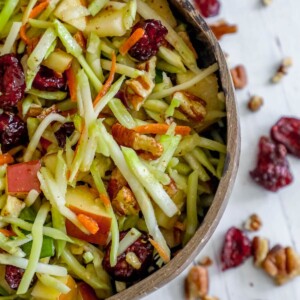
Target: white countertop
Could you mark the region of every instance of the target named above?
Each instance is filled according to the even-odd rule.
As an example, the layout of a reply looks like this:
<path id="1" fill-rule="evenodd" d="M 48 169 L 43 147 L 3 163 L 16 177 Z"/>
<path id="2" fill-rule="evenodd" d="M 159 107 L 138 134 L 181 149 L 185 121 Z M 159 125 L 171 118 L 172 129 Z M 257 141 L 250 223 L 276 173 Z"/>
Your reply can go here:
<path id="1" fill-rule="evenodd" d="M 254 267 L 250 258 L 243 266 L 223 272 L 220 267 L 220 253 L 225 233 L 230 226 L 240 226 L 247 217 L 253 213 L 259 214 L 263 221 L 263 228 L 257 233 L 270 239 L 271 245 L 280 244 L 293 247 L 300 254 L 300 160 L 291 156 L 288 158 L 294 177 L 294 183 L 276 193 L 268 192 L 254 183 L 249 176 L 249 171 L 253 169 L 256 162 L 257 145 L 260 135 L 268 135 L 271 127 L 281 116 L 295 116 L 300 118 L 300 0 L 276 0 L 268 7 L 262 7 L 260 0 L 222 0 L 222 12 L 219 17 L 239 26 L 239 32 L 234 35 L 224 37 L 221 42 L 224 51 L 230 55 L 229 60 L 232 67 L 238 64 L 244 64 L 248 72 L 249 82 L 245 89 L 237 92 L 237 104 L 239 110 L 242 142 L 240 166 L 235 186 L 226 210 L 216 231 L 196 260 L 208 255 L 213 259 L 214 265 L 209 268 L 210 276 L 210 295 L 216 296 L 221 300 L 300 300 L 300 276 L 282 287 L 276 287 L 268 276 L 261 270 Z M 146 300 L 176 300 L 184 299 L 183 283 L 187 270 L 165 287 L 144 298 Z M 282 59 L 287 56 L 292 57 L 294 64 L 289 73 L 279 84 L 270 84 L 270 79 L 276 70 Z M 247 105 L 250 94 L 256 94 L 264 97 L 264 105 L 260 111 L 255 113 L 248 110 Z"/>

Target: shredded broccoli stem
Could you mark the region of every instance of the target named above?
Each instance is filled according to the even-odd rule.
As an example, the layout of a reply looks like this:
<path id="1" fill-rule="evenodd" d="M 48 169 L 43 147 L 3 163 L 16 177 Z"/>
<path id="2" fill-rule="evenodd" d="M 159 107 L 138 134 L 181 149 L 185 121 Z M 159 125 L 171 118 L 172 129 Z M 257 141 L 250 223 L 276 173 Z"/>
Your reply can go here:
<path id="1" fill-rule="evenodd" d="M 38 279 L 46 286 L 47 286 L 56 290 L 57 290 L 63 294 L 67 294 L 72 289 L 65 284 L 56 278 L 51 276 L 52 275 L 44 274 L 37 274 Z"/>
<path id="2" fill-rule="evenodd" d="M 107 4 L 109 0 L 94 0 L 92 1 L 91 1 L 88 7 L 88 9 L 90 12 L 92 16 L 94 16 Z"/>
<path id="3" fill-rule="evenodd" d="M 205 153 L 201 148 L 197 147 L 192 152 L 192 154 L 200 163 L 201 164 L 214 175 L 216 175 L 216 171 L 214 167 L 209 160 Z"/>
<path id="4" fill-rule="evenodd" d="M 22 24 L 21 22 L 13 22 L 13 24 L 9 33 L 5 41 L 5 43 L 0 51 L 0 54 L 3 55 L 11 52 L 13 45 L 15 42 L 18 36 L 20 28 L 21 28 Z"/>
<path id="5" fill-rule="evenodd" d="M 184 155 L 184 158 L 186 161 L 190 166 L 198 175 L 200 180 L 204 181 L 208 181 L 210 178 L 209 176 L 203 167 L 198 161 L 191 153 L 188 153 Z"/>
<path id="6" fill-rule="evenodd" d="M 42 247 L 43 239 L 43 225 L 46 220 L 48 214 L 50 210 L 50 206 L 49 202 L 45 202 L 41 207 L 37 214 L 37 215 L 32 227 L 32 239 L 33 237 L 32 247 L 29 258 L 27 267 L 25 271 L 17 291 L 17 294 L 23 294 L 27 292 L 30 285 L 33 277 L 36 271 L 37 265 L 39 260 Z"/>
<path id="7" fill-rule="evenodd" d="M 118 250 L 118 256 L 120 255 L 129 247 L 136 241 L 138 240 L 141 235 L 141 231 L 140 233 L 137 229 L 133 228 L 131 228 L 126 234 L 120 242 Z"/>
<path id="8" fill-rule="evenodd" d="M 64 218 L 55 207 L 51 207 L 51 211 L 53 227 L 58 230 L 66 234 L 65 220 Z M 62 240 L 57 240 L 55 241 L 56 245 L 56 255 L 58 259 L 61 255 L 66 245 L 66 241 Z"/>
<path id="9" fill-rule="evenodd" d="M 49 100 L 61 101 L 67 98 L 67 93 L 62 91 L 55 91 L 49 92 L 51 91 L 45 91 L 34 89 L 33 88 L 29 90 L 28 89 L 27 93 L 34 96 L 38 96 L 37 97 Z"/>
<path id="10" fill-rule="evenodd" d="M 29 234 L 27 235 L 23 238 L 18 238 L 13 240 L 9 240 L 5 243 L 11 247 L 18 247 L 23 245 L 31 241 L 32 241 L 32 236 L 33 235 Z"/>
<path id="11" fill-rule="evenodd" d="M 123 64 L 117 63 L 116 66 L 116 73 L 123 75 L 127 75 L 126 76 L 131 78 L 135 78 L 139 76 L 145 75 L 145 71 L 142 71 L 131 67 Z M 101 65 L 104 70 L 110 70 L 112 65 L 112 62 L 108 60 L 102 59 L 101 61 Z"/>
<path id="12" fill-rule="evenodd" d="M 13 255 L 20 257 L 24 257 L 26 254 L 17 246 L 12 246 L 7 243 L 8 241 L 8 239 L 1 234 L 0 235 L 0 248 L 5 251 Z"/>
<path id="13" fill-rule="evenodd" d="M 4 6 L 1 10 L 0 15 L 0 31 L 1 33 L 8 21 L 11 17 L 15 9 L 19 2 L 19 0 L 6 0 Z"/>
<path id="14" fill-rule="evenodd" d="M 23 14 L 22 23 L 25 24 L 27 23 L 29 16 L 33 8 L 37 2 L 37 0 L 30 0 Z"/>
<path id="15" fill-rule="evenodd" d="M 189 175 L 188 180 L 187 201 L 187 208 L 186 227 L 186 231 L 184 237 L 183 244 L 185 245 L 190 239 L 194 234 L 198 226 L 197 207 L 197 199 L 198 175 L 196 171 L 194 171 Z"/>

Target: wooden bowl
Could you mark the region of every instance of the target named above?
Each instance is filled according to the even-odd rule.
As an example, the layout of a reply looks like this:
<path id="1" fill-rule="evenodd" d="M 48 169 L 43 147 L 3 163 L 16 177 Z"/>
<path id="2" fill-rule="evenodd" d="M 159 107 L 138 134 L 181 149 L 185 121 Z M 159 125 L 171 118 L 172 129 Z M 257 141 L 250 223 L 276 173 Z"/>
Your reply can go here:
<path id="1" fill-rule="evenodd" d="M 193 43 L 199 55 L 199 67 L 206 67 L 217 61 L 219 68 L 219 74 L 220 84 L 225 95 L 227 118 L 227 155 L 223 175 L 220 181 L 213 201 L 203 221 L 193 237 L 183 249 L 166 265 L 157 271 L 131 287 L 109 298 L 109 300 L 130 299 L 139 299 L 156 290 L 170 281 L 180 274 L 192 261 L 204 246 L 212 235 L 221 218 L 226 206 L 236 177 L 239 160 L 240 146 L 240 136 L 238 119 L 235 101 L 234 91 L 230 75 L 224 55 L 216 39 L 207 24 L 195 9 L 189 0 L 170 0 L 171 4 L 178 13 L 191 27 L 192 32 L 191 37 L 195 37 Z"/>

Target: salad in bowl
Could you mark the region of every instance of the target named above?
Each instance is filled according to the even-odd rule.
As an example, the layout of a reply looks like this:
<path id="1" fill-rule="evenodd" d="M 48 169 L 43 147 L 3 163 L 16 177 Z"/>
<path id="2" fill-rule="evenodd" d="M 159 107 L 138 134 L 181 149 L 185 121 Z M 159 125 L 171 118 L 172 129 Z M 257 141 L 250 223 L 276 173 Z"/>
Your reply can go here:
<path id="1" fill-rule="evenodd" d="M 197 51 L 191 40 L 187 25 L 176 18 L 166 0 L 130 0 L 126 1 L 89 0 L 6 0 L 0 2 L 0 148 L 0 293 L 3 299 L 104 299 L 129 287 L 165 265 L 187 244 L 201 223 L 210 205 L 222 174 L 227 150 L 225 137 L 226 125 L 225 97 L 219 86 L 217 62 L 200 69 Z"/>

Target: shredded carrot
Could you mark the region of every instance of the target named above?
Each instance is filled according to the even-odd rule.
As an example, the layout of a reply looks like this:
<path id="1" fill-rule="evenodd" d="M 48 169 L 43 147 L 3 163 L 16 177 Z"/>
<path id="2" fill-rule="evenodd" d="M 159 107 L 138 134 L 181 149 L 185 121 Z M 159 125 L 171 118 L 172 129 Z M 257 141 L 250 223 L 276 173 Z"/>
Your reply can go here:
<path id="1" fill-rule="evenodd" d="M 95 99 L 93 103 L 94 108 L 97 104 L 108 91 L 114 79 L 116 68 L 116 56 L 114 52 L 112 54 L 112 64 L 108 79 L 107 79 L 105 83 L 99 92 Z"/>
<path id="2" fill-rule="evenodd" d="M 168 130 L 170 126 L 168 124 L 164 124 L 154 123 L 153 124 L 149 124 L 138 126 L 132 129 L 135 131 L 135 132 L 143 134 L 165 134 Z M 175 129 L 175 133 L 183 136 L 188 135 L 190 134 L 191 128 L 187 126 L 176 126 Z"/>
<path id="3" fill-rule="evenodd" d="M 169 256 L 160 245 L 160 244 L 153 240 L 154 239 L 149 238 L 149 240 L 152 245 L 156 250 L 166 264 L 167 263 L 170 261 L 170 257 Z"/>
<path id="4" fill-rule="evenodd" d="M 88 216 L 84 214 L 78 214 L 77 217 L 79 221 L 91 234 L 95 234 L 99 231 L 99 227 L 97 222 L 91 217 Z"/>
<path id="5" fill-rule="evenodd" d="M 72 102 L 76 102 L 77 100 L 77 93 L 76 84 L 77 86 L 76 80 L 76 76 L 74 72 L 72 67 L 71 67 L 66 70 L 67 81 L 68 89 L 69 87 L 70 97 Z"/>
<path id="6" fill-rule="evenodd" d="M 29 15 L 29 18 L 35 18 L 49 5 L 49 1 L 47 0 L 45 1 L 44 1 L 35 6 L 31 11 Z M 25 24 L 21 26 L 20 31 L 20 36 L 22 40 L 23 40 L 26 45 L 30 45 L 31 43 L 31 41 L 26 34 L 27 26 L 27 24 Z"/>
<path id="7" fill-rule="evenodd" d="M 4 153 L 6 154 L 1 154 L 0 157 L 0 165 L 8 164 L 14 162 L 14 159 L 12 155 L 8 153 Z"/>
<path id="8" fill-rule="evenodd" d="M 132 47 L 144 36 L 145 31 L 143 28 L 139 28 L 135 30 L 127 40 L 123 43 L 119 49 L 120 53 L 123 55 L 125 55 L 129 50 Z"/>
<path id="9" fill-rule="evenodd" d="M 0 230 L 0 234 L 1 232 L 4 236 L 9 237 L 16 236 L 16 235 L 13 231 L 1 228 Z"/>
<path id="10" fill-rule="evenodd" d="M 100 193 L 100 196 L 99 194 L 101 200 L 106 208 L 110 207 L 111 205 L 111 204 L 110 200 L 108 196 L 102 193 Z"/>
<path id="11" fill-rule="evenodd" d="M 174 228 L 175 228 L 181 231 L 185 231 L 186 227 L 184 223 L 177 221 L 176 222 L 174 226 Z"/>
<path id="12" fill-rule="evenodd" d="M 77 31 L 74 35 L 75 36 L 73 36 L 76 41 L 80 46 L 82 49 L 86 49 L 86 41 L 84 37 L 82 32 L 81 31 Z"/>

